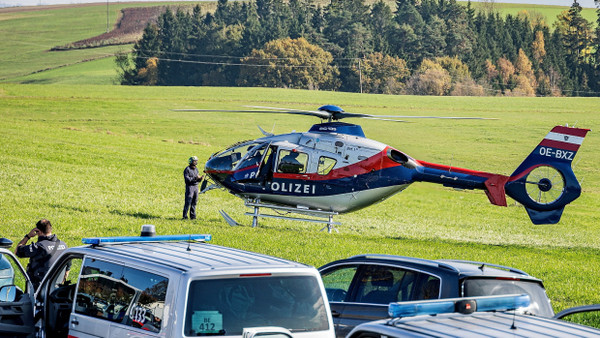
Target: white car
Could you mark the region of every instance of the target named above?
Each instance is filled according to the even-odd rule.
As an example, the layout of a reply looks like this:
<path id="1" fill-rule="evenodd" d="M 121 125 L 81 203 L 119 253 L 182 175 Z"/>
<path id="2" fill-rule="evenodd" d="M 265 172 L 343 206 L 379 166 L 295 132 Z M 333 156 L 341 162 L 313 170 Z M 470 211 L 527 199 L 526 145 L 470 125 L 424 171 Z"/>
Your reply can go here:
<path id="1" fill-rule="evenodd" d="M 526 308 L 530 305 L 530 296 L 526 294 L 515 295 L 507 295 L 457 298 L 433 300 L 390 303 L 388 309 L 389 318 L 365 323 L 356 326 L 345 338 L 353 338 L 440 337 L 438 338 L 461 337 L 467 338 L 476 337 L 538 337 L 542 338 L 551 337 L 600 337 L 600 330 L 590 327 L 576 324 L 552 318 L 546 318 L 524 313 L 518 310 Z"/>
<path id="2" fill-rule="evenodd" d="M 9 240 L 4 238 L 0 238 L 0 337 L 10 337 L 14 336 L 23 337 L 33 337 L 35 332 L 33 323 L 34 305 L 34 292 L 33 287 L 25 271 L 14 254 L 8 250 L 13 243 Z"/>
<path id="3" fill-rule="evenodd" d="M 334 337 L 334 328 L 329 307 L 320 275 L 314 267 L 270 256 L 205 243 L 211 235 L 183 235 L 177 236 L 90 238 L 82 240 L 89 245 L 67 249 L 50 269 L 36 293 L 37 329 L 40 337 L 178 337 L 215 336 L 248 338 L 258 336 L 314 338 L 321 337 Z"/>

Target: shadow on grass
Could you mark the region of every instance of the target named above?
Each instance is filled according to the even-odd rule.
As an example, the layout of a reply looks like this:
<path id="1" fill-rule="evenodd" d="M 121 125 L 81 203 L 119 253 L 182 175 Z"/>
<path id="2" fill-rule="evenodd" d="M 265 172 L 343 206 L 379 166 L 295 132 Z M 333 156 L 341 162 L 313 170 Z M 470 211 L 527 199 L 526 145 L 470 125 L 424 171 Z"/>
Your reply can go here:
<path id="1" fill-rule="evenodd" d="M 122 216 L 126 216 L 144 219 L 161 219 L 161 217 L 154 215 L 146 213 L 140 212 L 126 212 L 119 210 L 114 209 L 109 212 L 112 214 Z"/>
<path id="2" fill-rule="evenodd" d="M 91 210 L 85 208 L 72 206 L 68 206 L 59 204 L 49 204 L 50 207 L 56 209 L 63 209 L 71 211 L 79 212 L 84 213 L 91 212 Z"/>

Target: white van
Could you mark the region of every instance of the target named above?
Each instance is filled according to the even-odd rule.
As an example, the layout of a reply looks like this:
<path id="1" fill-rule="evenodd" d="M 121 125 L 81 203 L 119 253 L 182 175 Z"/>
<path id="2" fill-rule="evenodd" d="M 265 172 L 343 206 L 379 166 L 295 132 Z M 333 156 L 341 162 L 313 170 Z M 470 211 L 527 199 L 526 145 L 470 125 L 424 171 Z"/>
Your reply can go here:
<path id="1" fill-rule="evenodd" d="M 97 238 L 83 239 L 89 245 L 66 250 L 46 276 L 36 294 L 36 307 L 39 311 L 37 325 L 39 337 L 192 337 L 203 336 L 248 337 L 269 335 L 275 337 L 334 337 L 334 330 L 329 307 L 320 275 L 314 267 L 266 255 L 204 243 L 211 235 L 184 235 L 176 236 Z"/>

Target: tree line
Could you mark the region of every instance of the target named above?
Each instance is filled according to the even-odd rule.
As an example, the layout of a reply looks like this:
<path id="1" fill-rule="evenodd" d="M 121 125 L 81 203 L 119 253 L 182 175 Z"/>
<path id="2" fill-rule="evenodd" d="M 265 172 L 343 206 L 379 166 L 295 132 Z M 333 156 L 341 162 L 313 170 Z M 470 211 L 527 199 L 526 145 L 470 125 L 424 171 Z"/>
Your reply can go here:
<path id="1" fill-rule="evenodd" d="M 121 84 L 128 85 L 237 86 L 256 86 L 332 90 L 373 93 L 434 95 L 599 96 L 600 89 L 600 8 L 596 26 L 582 17 L 580 5 L 575 1 L 569 9 L 561 12 L 552 28 L 538 14 L 525 12 L 503 16 L 496 12 L 476 11 L 469 1 L 465 7 L 454 0 L 397 0 L 393 9 L 381 0 L 369 6 L 362 0 L 333 0 L 324 7 L 307 0 L 255 0 L 247 2 L 218 0 L 216 11 L 203 13 L 198 4 L 191 11 L 167 9 L 155 23 L 149 24 L 130 54 L 119 54 L 116 59 Z"/>

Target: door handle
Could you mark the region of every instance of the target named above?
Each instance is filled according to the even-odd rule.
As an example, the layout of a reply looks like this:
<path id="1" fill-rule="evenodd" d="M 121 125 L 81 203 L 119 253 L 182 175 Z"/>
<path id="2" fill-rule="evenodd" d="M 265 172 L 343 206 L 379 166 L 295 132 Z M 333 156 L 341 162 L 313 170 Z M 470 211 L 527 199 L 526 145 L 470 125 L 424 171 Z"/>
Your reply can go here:
<path id="1" fill-rule="evenodd" d="M 336 311 L 331 310 L 333 311 L 331 311 L 332 317 L 337 317 L 341 316 L 341 313 Z"/>
<path id="2" fill-rule="evenodd" d="M 71 324 L 75 325 L 79 325 L 79 320 L 78 322 L 77 318 L 73 318 L 71 321 Z"/>

